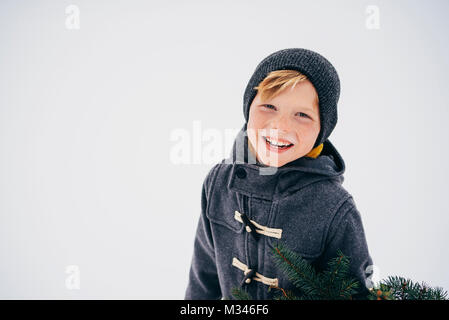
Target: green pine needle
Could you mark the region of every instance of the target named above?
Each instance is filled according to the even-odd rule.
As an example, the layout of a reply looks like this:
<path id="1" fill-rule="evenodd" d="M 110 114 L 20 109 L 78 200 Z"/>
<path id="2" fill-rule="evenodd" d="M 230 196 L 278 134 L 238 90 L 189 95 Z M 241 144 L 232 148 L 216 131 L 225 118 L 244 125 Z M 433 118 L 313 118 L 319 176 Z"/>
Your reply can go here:
<path id="1" fill-rule="evenodd" d="M 305 299 L 318 299 L 324 296 L 325 292 L 319 277 L 311 264 L 294 252 L 286 247 L 281 241 L 273 249 L 276 266 L 284 272 L 292 283 L 297 287 Z"/>
<path id="2" fill-rule="evenodd" d="M 319 274 L 310 263 L 299 255 L 285 246 L 282 242 L 278 242 L 272 250 L 274 254 L 273 258 L 276 266 L 283 272 L 294 285 L 299 292 L 294 292 L 277 287 L 272 287 L 281 291 L 283 293 L 273 298 L 277 300 L 323 300 L 352 299 L 356 298 L 374 300 L 447 300 L 447 292 L 439 287 L 433 288 L 424 283 L 419 284 L 405 278 L 396 276 L 390 276 L 386 280 L 380 281 L 376 288 L 369 290 L 367 295 L 358 291 L 361 286 L 360 282 L 351 277 L 350 268 L 350 259 L 344 255 L 342 251 L 338 250 L 336 257 L 328 261 L 326 270 Z M 233 287 L 232 294 L 237 300 L 252 300 L 252 298 L 246 290 Z"/>
<path id="3" fill-rule="evenodd" d="M 389 276 L 386 280 L 382 281 L 381 285 L 382 284 L 390 289 L 395 300 L 447 300 L 447 292 L 439 287 L 433 288 L 429 286 L 423 282 L 420 284 L 406 278 L 398 276 Z"/>
<path id="4" fill-rule="evenodd" d="M 231 291 L 233 297 L 238 300 L 253 300 L 249 293 L 245 290 L 234 287 Z"/>

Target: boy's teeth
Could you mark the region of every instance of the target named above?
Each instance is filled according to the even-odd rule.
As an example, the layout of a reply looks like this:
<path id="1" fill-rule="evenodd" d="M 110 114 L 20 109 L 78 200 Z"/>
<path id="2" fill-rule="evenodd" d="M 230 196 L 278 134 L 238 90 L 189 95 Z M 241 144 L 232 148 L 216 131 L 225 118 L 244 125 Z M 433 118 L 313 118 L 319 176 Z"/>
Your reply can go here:
<path id="1" fill-rule="evenodd" d="M 275 140 L 271 140 L 267 137 L 264 138 L 271 144 L 277 146 L 279 146 L 283 147 L 293 145 L 291 144 L 287 144 L 276 141 Z"/>

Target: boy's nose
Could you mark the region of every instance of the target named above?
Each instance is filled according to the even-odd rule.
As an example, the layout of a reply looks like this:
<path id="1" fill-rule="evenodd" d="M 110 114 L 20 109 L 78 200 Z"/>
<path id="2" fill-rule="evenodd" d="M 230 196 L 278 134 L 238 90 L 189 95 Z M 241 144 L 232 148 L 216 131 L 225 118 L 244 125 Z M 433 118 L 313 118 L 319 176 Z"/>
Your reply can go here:
<path id="1" fill-rule="evenodd" d="M 292 127 L 291 122 L 290 124 L 291 119 L 288 116 L 284 115 L 280 115 L 273 119 L 272 125 L 272 129 L 276 129 L 279 130 L 279 134 L 281 134 L 283 132 L 287 133 L 291 131 Z"/>

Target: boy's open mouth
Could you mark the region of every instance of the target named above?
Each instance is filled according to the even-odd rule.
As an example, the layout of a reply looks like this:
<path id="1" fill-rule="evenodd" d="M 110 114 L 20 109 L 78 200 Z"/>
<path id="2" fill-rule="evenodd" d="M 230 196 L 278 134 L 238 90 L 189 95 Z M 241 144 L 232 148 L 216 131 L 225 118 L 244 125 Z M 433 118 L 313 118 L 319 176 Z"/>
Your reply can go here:
<path id="1" fill-rule="evenodd" d="M 268 149 L 269 149 L 276 152 L 285 151 L 291 148 L 294 144 L 287 141 L 279 141 L 265 136 L 263 137 L 267 145 Z"/>

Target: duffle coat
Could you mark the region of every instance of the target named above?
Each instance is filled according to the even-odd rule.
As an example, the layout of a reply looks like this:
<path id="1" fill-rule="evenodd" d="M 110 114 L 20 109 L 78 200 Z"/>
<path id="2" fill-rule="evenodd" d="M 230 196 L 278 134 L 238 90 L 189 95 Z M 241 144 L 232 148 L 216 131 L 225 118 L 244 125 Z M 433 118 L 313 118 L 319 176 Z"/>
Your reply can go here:
<path id="1" fill-rule="evenodd" d="M 258 162 L 248 148 L 248 141 L 244 125 L 237 136 L 230 157 L 213 166 L 204 180 L 202 189 L 201 212 L 197 227 L 187 289 L 185 293 L 185 299 L 232 299 L 231 293 L 232 287 L 244 287 L 254 299 L 271 299 L 280 292 L 274 289 L 268 290 L 270 286 L 291 290 L 295 288 L 284 273 L 276 267 L 272 250 L 277 241 L 282 242 L 315 266 L 318 271 L 325 268 L 329 259 L 336 257 L 338 248 L 351 260 L 350 272 L 362 285 L 362 290 L 367 290 L 365 283 L 370 274 L 367 267 L 373 264 L 368 248 L 361 217 L 353 197 L 343 186 L 345 166 L 343 159 L 332 143 L 327 139 L 324 144 L 321 154 L 316 158 L 302 157 L 281 167 L 275 169 L 274 173 L 262 173 L 261 169 L 273 169 Z M 243 146 L 244 154 L 238 152 L 239 146 Z"/>

